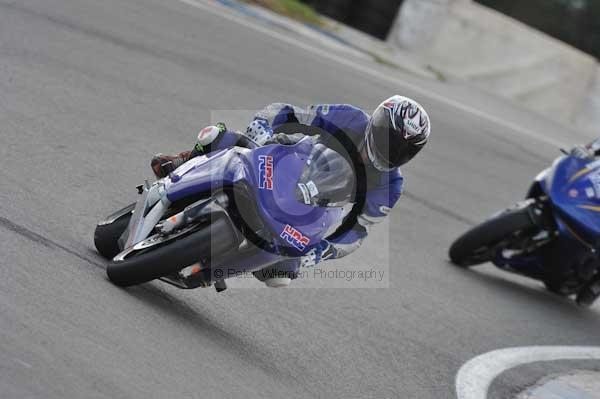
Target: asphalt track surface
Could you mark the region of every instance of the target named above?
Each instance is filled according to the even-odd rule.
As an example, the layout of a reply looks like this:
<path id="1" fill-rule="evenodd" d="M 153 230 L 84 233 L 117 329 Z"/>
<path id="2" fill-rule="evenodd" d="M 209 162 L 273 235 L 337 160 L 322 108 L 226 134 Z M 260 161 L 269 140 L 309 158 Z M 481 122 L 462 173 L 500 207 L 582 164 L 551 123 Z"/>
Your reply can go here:
<path id="1" fill-rule="evenodd" d="M 557 148 L 404 87 L 402 81 L 468 100 L 498 115 L 568 143 L 585 139 L 501 102 L 448 85 L 401 76 L 395 86 L 216 15 L 174 0 L 34 0 L 0 1 L 0 373 L 0 398 L 364 397 L 454 398 L 454 376 L 462 364 L 476 355 L 499 348 L 530 345 L 600 345 L 600 314 L 598 307 L 583 311 L 568 301 L 549 294 L 538 283 L 501 273 L 488 266 L 469 272 L 448 265 L 446 250 L 453 238 L 480 219 L 520 198 L 532 177 L 556 156 Z M 315 102 L 349 102 L 370 109 L 393 91 L 416 97 L 430 109 L 435 131 L 428 149 L 404 169 L 407 192 L 390 218 L 353 257 L 330 264 L 332 269 L 368 266 L 375 260 L 389 259 L 389 288 L 370 289 L 350 288 L 353 283 L 304 279 L 293 284 L 302 289 L 276 290 L 262 288 L 253 281 L 233 281 L 233 288 L 219 295 L 213 289 L 182 291 L 158 282 L 124 290 L 106 280 L 103 260 L 93 251 L 92 234 L 95 223 L 107 213 L 135 199 L 134 186 L 149 175 L 148 160 L 153 153 L 188 149 L 196 131 L 210 120 L 212 110 L 253 110 L 275 100 L 304 104 Z M 569 364 L 534 364 L 498 378 L 491 396 L 504 397 L 551 371 L 576 366 Z M 231 111 L 232 127 L 243 128 L 243 118 Z M 384 77 L 393 73 L 372 64 Z"/>

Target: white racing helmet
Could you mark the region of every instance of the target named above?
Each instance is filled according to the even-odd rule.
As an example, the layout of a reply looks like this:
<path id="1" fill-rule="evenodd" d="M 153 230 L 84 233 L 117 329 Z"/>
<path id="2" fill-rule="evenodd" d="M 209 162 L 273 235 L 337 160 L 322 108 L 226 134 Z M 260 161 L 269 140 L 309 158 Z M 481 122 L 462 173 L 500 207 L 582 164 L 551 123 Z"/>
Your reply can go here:
<path id="1" fill-rule="evenodd" d="M 366 132 L 365 142 L 369 159 L 375 168 L 383 172 L 389 171 L 404 164 L 413 158 L 424 146 L 427 142 L 431 131 L 431 124 L 428 114 L 420 104 L 409 98 L 396 95 L 381 103 L 374 111 Z"/>

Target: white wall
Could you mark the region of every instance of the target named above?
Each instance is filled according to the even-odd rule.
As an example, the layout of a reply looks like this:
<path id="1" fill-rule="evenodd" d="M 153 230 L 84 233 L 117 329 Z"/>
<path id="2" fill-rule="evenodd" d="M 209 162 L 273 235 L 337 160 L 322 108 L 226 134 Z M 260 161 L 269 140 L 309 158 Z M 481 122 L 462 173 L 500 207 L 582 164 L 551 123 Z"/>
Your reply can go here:
<path id="1" fill-rule="evenodd" d="M 592 132 L 595 137 L 600 137 L 600 66 L 598 66 L 586 97 L 581 107 L 580 111 L 576 113 L 576 124 L 582 128 Z"/>
<path id="2" fill-rule="evenodd" d="M 518 102 L 533 110 L 561 120 L 576 121 L 584 103 L 589 103 L 589 91 L 597 76 L 597 63 L 594 58 L 582 52 L 502 14 L 469 0 L 405 0 L 388 40 L 392 44 L 416 53 L 422 58 L 423 62 L 451 77 L 466 80 L 483 89 Z"/>
<path id="3" fill-rule="evenodd" d="M 402 5 L 396 18 L 396 22 L 392 28 L 388 41 L 404 49 L 418 51 L 424 46 L 428 45 L 437 35 L 444 19 L 450 7 L 456 0 L 405 0 Z"/>

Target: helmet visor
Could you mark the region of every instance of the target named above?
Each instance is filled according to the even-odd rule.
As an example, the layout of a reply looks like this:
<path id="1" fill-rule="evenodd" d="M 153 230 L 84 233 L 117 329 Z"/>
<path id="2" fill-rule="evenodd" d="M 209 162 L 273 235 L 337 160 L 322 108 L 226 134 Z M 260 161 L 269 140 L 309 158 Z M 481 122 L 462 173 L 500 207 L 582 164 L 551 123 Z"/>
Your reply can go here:
<path id="1" fill-rule="evenodd" d="M 403 118 L 392 110 L 386 107 L 379 107 L 374 113 L 368 128 L 366 140 L 370 159 L 376 168 L 383 171 L 388 171 L 404 164 L 411 160 L 423 147 L 427 141 L 427 135 L 414 135 L 411 137 L 407 137 Z"/>
<path id="2" fill-rule="evenodd" d="M 373 164 L 378 163 L 380 167 L 390 170 L 399 166 L 408 161 L 413 156 L 407 157 L 410 145 L 404 138 L 402 132 L 404 129 L 402 118 L 397 118 L 393 121 L 392 111 L 386 108 L 382 107 L 375 111 L 372 117 L 367 136 L 367 141 L 368 149 L 376 160 Z"/>

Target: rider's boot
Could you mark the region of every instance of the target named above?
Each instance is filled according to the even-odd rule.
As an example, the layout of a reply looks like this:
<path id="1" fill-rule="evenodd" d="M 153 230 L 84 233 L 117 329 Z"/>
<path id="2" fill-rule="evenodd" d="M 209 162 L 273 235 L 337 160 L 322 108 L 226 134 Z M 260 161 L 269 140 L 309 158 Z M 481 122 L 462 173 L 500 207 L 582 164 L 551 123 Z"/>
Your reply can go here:
<path id="1" fill-rule="evenodd" d="M 190 159 L 192 151 L 186 151 L 175 155 L 171 155 L 157 154 L 152 158 L 151 163 L 151 167 L 154 173 L 157 178 L 161 178 L 165 177 L 168 173 L 169 169 L 162 166 L 170 161 L 174 170 Z"/>
<path id="2" fill-rule="evenodd" d="M 286 288 L 290 286 L 293 276 L 286 273 L 275 272 L 271 269 L 264 269 L 259 271 L 253 272 L 254 277 L 265 284 L 267 287 L 274 288 Z"/>
<path id="3" fill-rule="evenodd" d="M 287 288 L 290 286 L 291 282 L 291 278 L 285 277 L 282 277 L 278 278 L 271 278 L 264 281 L 265 285 L 270 288 Z"/>
<path id="4" fill-rule="evenodd" d="M 294 259 L 284 260 L 274 265 L 258 271 L 253 272 L 254 277 L 260 281 L 264 282 L 267 287 L 274 288 L 288 288 L 293 279 L 298 278 L 299 260 L 295 258 Z"/>
<path id="5" fill-rule="evenodd" d="M 153 157 L 151 161 L 151 167 L 156 177 L 161 178 L 165 177 L 169 172 L 169 171 L 177 168 L 190 159 L 194 157 L 208 153 L 211 149 L 211 144 L 216 141 L 218 137 L 227 130 L 227 129 L 224 123 L 218 123 L 214 126 L 208 126 L 202 129 L 198 134 L 195 146 L 192 151 L 187 151 L 174 155 L 170 155 L 158 154 Z M 172 167 L 164 168 L 163 165 L 168 162 L 172 163 Z"/>

